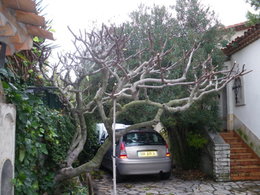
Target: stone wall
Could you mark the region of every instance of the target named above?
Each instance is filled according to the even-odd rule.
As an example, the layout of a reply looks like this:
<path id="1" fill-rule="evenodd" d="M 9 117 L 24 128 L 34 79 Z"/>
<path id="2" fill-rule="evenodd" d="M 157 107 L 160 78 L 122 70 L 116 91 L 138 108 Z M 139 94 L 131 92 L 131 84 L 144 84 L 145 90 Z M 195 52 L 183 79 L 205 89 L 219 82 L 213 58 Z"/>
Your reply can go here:
<path id="1" fill-rule="evenodd" d="M 213 176 L 216 181 L 230 181 L 230 145 L 225 142 L 220 135 L 216 132 L 207 132 L 207 137 L 209 141 L 207 147 L 205 147 L 201 160 L 201 169 L 206 173 Z"/>
<path id="2" fill-rule="evenodd" d="M 16 111 L 14 106 L 9 104 L 0 103 L 0 195 L 13 195 L 14 193 L 13 187 L 10 180 L 14 177 L 14 170 L 15 148 L 15 129 Z"/>

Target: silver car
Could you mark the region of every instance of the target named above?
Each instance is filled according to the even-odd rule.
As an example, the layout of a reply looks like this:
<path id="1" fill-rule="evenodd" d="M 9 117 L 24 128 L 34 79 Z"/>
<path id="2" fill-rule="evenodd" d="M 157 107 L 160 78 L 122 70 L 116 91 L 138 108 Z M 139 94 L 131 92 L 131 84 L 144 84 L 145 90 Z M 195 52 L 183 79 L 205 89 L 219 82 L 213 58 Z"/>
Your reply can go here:
<path id="1" fill-rule="evenodd" d="M 118 181 L 122 179 L 122 176 L 129 175 L 137 175 L 156 174 L 160 174 L 163 179 L 168 179 L 171 174 L 171 156 L 168 149 L 168 146 L 165 141 L 160 134 L 153 130 L 132 130 L 120 138 L 116 145 L 116 157 L 117 177 Z M 112 171 L 112 147 L 106 154 L 103 159 L 102 166 Z"/>

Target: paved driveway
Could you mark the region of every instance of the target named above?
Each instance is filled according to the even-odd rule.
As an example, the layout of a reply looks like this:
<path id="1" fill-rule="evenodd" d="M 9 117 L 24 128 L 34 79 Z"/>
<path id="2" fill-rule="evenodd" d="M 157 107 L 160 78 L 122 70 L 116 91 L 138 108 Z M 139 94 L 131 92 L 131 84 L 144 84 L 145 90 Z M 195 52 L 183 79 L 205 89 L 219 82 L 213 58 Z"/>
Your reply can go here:
<path id="1" fill-rule="evenodd" d="M 161 180 L 155 176 L 144 176 L 140 177 L 136 176 L 137 177 L 131 177 L 122 183 L 117 185 L 117 194 L 120 195 L 183 195 L 260 195 L 260 181 L 229 182 L 215 182 L 211 180 L 203 181 L 194 180 L 190 181 L 185 181 L 177 178 L 173 176 L 168 180 Z M 97 195 L 111 195 L 112 187 L 112 179 L 110 174 L 106 174 L 102 180 L 96 180 Z"/>

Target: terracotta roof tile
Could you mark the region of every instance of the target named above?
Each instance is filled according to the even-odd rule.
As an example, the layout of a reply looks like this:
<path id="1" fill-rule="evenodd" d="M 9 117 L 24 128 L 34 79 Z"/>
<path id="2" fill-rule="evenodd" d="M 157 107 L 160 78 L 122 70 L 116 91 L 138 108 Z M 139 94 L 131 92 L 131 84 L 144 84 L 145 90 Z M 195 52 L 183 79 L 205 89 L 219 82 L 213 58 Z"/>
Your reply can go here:
<path id="1" fill-rule="evenodd" d="M 27 50 L 31 49 L 32 45 L 32 39 L 34 36 L 38 36 L 42 38 L 47 39 L 53 40 L 53 34 L 45 29 L 45 21 L 44 17 L 38 15 L 36 7 L 34 0 L 0 0 L 0 41 L 7 44 L 7 50 L 6 54 L 9 55 L 13 54 L 15 52 L 22 50 Z"/>
<path id="2" fill-rule="evenodd" d="M 251 43 L 260 38 L 260 24 L 256 24 L 256 25 L 250 27 L 243 35 L 238 37 L 227 45 L 226 47 L 221 50 L 228 56 L 230 56 L 238 51 L 242 49 Z"/>
<path id="3" fill-rule="evenodd" d="M 249 28 L 250 27 L 245 24 L 248 22 L 242 22 L 240 23 L 239 23 L 231 25 L 224 27 L 227 29 L 234 29 L 235 31 L 239 31 L 244 30 Z"/>

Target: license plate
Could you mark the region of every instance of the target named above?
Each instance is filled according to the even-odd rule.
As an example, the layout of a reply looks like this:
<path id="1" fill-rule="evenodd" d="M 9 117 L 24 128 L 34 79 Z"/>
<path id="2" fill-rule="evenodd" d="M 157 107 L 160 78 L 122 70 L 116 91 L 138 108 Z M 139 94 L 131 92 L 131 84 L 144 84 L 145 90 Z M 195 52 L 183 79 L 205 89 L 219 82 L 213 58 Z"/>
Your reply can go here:
<path id="1" fill-rule="evenodd" d="M 138 153 L 138 157 L 153 157 L 158 156 L 158 155 L 157 151 L 139 151 Z"/>

